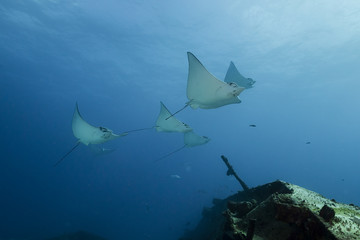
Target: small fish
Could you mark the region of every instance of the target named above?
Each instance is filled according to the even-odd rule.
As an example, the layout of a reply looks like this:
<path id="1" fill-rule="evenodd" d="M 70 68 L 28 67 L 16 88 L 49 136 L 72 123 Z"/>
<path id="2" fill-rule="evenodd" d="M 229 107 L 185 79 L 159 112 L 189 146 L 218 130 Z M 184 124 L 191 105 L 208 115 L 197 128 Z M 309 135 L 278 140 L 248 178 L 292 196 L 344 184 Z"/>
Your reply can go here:
<path id="1" fill-rule="evenodd" d="M 174 174 L 175 175 L 170 175 L 171 178 L 181 179 L 182 178 L 178 175 Z"/>
<path id="2" fill-rule="evenodd" d="M 256 127 L 256 125 L 254 124 L 250 124 L 249 127 Z"/>
<path id="3" fill-rule="evenodd" d="M 307 142 L 305 143 L 307 144 L 311 144 L 311 142 L 309 141 Z"/>

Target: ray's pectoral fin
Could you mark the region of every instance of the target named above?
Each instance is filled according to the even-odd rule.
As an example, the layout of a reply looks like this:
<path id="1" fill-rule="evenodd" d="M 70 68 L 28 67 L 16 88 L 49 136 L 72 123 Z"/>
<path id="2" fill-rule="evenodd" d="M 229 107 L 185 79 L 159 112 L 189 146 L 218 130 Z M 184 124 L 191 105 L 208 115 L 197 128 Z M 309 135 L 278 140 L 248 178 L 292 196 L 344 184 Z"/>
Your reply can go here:
<path id="1" fill-rule="evenodd" d="M 211 139 L 205 136 L 201 136 L 194 133 L 194 131 L 189 132 L 185 133 L 184 134 L 184 144 L 188 147 L 193 147 L 201 145 L 208 143 Z"/>
<path id="2" fill-rule="evenodd" d="M 192 128 L 188 125 L 175 118 L 174 115 L 179 112 L 186 107 L 187 107 L 187 105 L 178 111 L 174 114 L 171 114 L 171 113 L 166 107 L 163 102 L 160 102 L 160 112 L 157 119 L 156 124 L 156 130 L 159 132 L 187 132 L 192 130 Z"/>
<path id="3" fill-rule="evenodd" d="M 72 130 L 74 135 L 78 140 L 73 148 L 66 153 L 63 157 L 54 164 L 55 167 L 60 163 L 72 152 L 82 143 L 87 146 L 90 144 L 99 144 L 104 143 L 111 140 L 127 135 L 127 133 L 119 134 L 121 135 L 114 134 L 112 130 L 104 127 L 96 127 L 86 122 L 81 115 L 79 111 L 78 104 L 76 103 L 72 121 Z"/>
<path id="4" fill-rule="evenodd" d="M 240 73 L 236 67 L 235 66 L 233 62 L 230 62 L 230 64 L 227 72 L 224 81 L 228 83 L 234 82 L 235 83 L 239 86 L 247 89 L 250 88 L 252 88 L 256 81 L 255 81 L 251 78 L 246 78 L 242 75 Z"/>
<path id="5" fill-rule="evenodd" d="M 190 106 L 194 109 L 199 108 L 208 109 L 217 108 L 225 105 L 232 104 L 240 102 L 238 98 L 239 94 L 245 89 L 235 84 L 229 84 L 222 81 L 213 76 L 192 53 L 188 52 L 188 56 L 189 68 L 187 86 L 187 96 L 190 101 L 189 102 Z"/>
<path id="6" fill-rule="evenodd" d="M 184 144 L 182 147 L 175 150 L 167 154 L 156 160 L 154 161 L 156 162 L 163 159 L 168 157 L 172 155 L 177 152 L 178 152 L 186 147 L 193 147 L 205 144 L 209 142 L 210 140 L 211 139 L 205 136 L 202 136 L 195 134 L 193 130 L 192 131 L 186 132 L 184 132 Z"/>
<path id="7" fill-rule="evenodd" d="M 79 111 L 78 104 L 76 104 L 75 110 L 73 115 L 72 126 L 73 133 L 75 137 L 79 139 L 80 142 L 86 145 L 93 144 L 99 144 L 107 142 L 107 141 L 115 139 L 122 136 L 123 135 L 118 135 L 113 133 L 113 131 L 107 128 L 103 127 L 96 127 L 86 122 L 81 115 Z"/>

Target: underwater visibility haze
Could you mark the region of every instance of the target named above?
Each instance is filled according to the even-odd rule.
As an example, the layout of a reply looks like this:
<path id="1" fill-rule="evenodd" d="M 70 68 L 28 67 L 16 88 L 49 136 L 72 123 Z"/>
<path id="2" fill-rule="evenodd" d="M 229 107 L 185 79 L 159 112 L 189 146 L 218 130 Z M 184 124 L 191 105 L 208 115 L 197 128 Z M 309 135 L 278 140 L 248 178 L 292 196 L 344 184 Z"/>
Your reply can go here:
<path id="1" fill-rule="evenodd" d="M 226 175 L 227 169 L 219 156 L 225 155 L 248 186 L 253 187 L 279 179 L 310 189 L 336 201 L 360 205 L 360 94 L 360 2 L 356 1 L 247 1 L 201 1 L 186 0 L 182 1 L 2 0 L 0 4 L 0 142 L 0 240 L 23 240 L 44 239 L 81 230 L 97 234 L 109 240 L 128 239 L 178 239 L 186 229 L 193 229 L 200 219 L 202 208 L 212 206 L 212 198 L 224 198 L 241 190 L 237 180 Z M 73 151 L 61 160 L 74 147 Z"/>

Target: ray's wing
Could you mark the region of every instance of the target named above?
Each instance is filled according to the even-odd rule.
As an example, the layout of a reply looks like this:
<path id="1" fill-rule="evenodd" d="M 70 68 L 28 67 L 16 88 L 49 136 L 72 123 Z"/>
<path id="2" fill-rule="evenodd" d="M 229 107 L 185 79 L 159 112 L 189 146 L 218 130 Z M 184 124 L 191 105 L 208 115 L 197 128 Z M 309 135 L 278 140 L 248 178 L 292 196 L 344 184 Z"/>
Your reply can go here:
<path id="1" fill-rule="evenodd" d="M 170 112 L 162 102 L 160 102 L 160 107 L 161 105 L 160 112 L 158 118 L 156 122 L 156 129 L 157 131 L 166 132 L 187 132 L 192 130 L 192 128 L 186 124 L 180 121 L 176 118 L 172 116 Z"/>
<path id="2" fill-rule="evenodd" d="M 186 147 L 192 147 L 201 145 L 205 144 L 210 141 L 210 138 L 209 138 L 205 136 L 200 136 L 196 134 L 192 131 L 188 131 L 190 132 L 184 132 L 184 145 L 181 147 L 167 154 L 156 160 L 154 161 L 156 162 L 160 160 L 168 157 L 174 154 L 175 153 L 180 151 Z"/>
<path id="3" fill-rule="evenodd" d="M 187 96 L 190 101 L 195 100 L 200 101 L 205 103 L 214 101 L 214 93 L 222 86 L 226 85 L 225 83 L 219 80 L 207 71 L 205 67 L 202 64 L 192 53 L 188 52 L 189 70 L 188 74 L 187 91 Z"/>
<path id="4" fill-rule="evenodd" d="M 192 147 L 201 145 L 205 144 L 210 141 L 210 138 L 209 138 L 205 136 L 201 136 L 196 134 L 192 131 L 190 132 L 184 133 L 184 144 L 188 147 Z"/>
<path id="5" fill-rule="evenodd" d="M 225 79 L 224 81 L 228 83 L 234 82 L 235 83 L 239 86 L 246 88 L 246 89 L 251 88 L 253 87 L 253 83 L 257 82 L 250 78 L 246 78 L 240 74 L 240 73 L 232 61 L 230 64 L 226 74 Z"/>
<path id="6" fill-rule="evenodd" d="M 189 69 L 187 87 L 187 96 L 189 100 L 189 105 L 193 108 L 216 108 L 225 105 L 233 103 L 240 103 L 240 101 L 237 97 L 243 89 L 235 84 L 236 85 L 231 85 L 219 80 L 206 70 L 206 69 L 196 57 L 192 53 L 188 52 Z"/>
<path id="7" fill-rule="evenodd" d="M 89 124 L 84 120 L 80 114 L 77 102 L 76 104 L 72 121 L 72 128 L 74 136 L 78 139 L 74 147 L 69 150 L 63 157 L 54 164 L 54 167 L 58 165 L 82 143 L 86 145 L 103 143 L 116 138 L 126 135 L 126 134 L 119 135 L 113 134 L 111 130 L 103 127 L 95 127 Z M 107 152 L 114 151 L 111 149 L 106 149 L 102 148 L 103 152 Z"/>
<path id="8" fill-rule="evenodd" d="M 106 128 L 102 127 L 96 127 L 91 125 L 84 120 L 80 114 L 78 107 L 78 106 L 77 102 L 76 105 L 73 117 L 72 124 L 72 128 L 74 136 L 80 140 L 78 141 L 86 145 L 91 144 L 100 144 L 119 137 L 123 135 L 117 135 L 113 133 L 112 132 L 112 131 Z"/>
<path id="9" fill-rule="evenodd" d="M 91 141 L 92 137 L 98 130 L 98 128 L 93 126 L 89 124 L 84 120 L 80 114 L 77 102 L 76 105 L 73 116 L 72 124 L 72 128 L 74 136 L 79 139 L 79 141 L 86 145 L 87 145 L 92 142 Z"/>

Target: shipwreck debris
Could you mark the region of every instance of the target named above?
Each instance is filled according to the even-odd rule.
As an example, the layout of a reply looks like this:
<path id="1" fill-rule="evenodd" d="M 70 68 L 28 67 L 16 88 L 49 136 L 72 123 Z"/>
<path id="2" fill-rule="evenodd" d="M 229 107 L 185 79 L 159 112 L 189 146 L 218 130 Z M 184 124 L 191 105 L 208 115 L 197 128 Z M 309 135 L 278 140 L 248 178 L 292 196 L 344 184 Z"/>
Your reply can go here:
<path id="1" fill-rule="evenodd" d="M 228 176 L 232 175 L 238 180 L 244 191 L 248 191 L 249 189 L 248 187 L 243 180 L 241 180 L 239 176 L 236 173 L 233 168 L 230 164 L 227 158 L 223 155 L 221 155 L 221 158 L 224 162 L 228 168 L 227 174 Z"/>
<path id="2" fill-rule="evenodd" d="M 254 219 L 250 219 L 249 221 L 249 225 L 246 236 L 246 240 L 252 240 L 254 235 L 255 226 L 256 220 Z"/>
<path id="3" fill-rule="evenodd" d="M 204 214 L 202 219 L 194 230 L 187 231 L 181 239 L 192 240 L 273 240 L 301 240 L 305 239 L 318 240 L 360 240 L 360 208 L 354 205 L 350 205 L 336 202 L 327 199 L 319 194 L 296 185 L 277 180 L 277 181 L 243 191 L 222 200 L 216 199 L 212 208 L 206 208 L 206 214 Z"/>
<path id="4" fill-rule="evenodd" d="M 325 204 L 321 209 L 319 213 L 319 214 L 326 222 L 330 222 L 335 216 L 335 211 L 327 205 Z"/>

